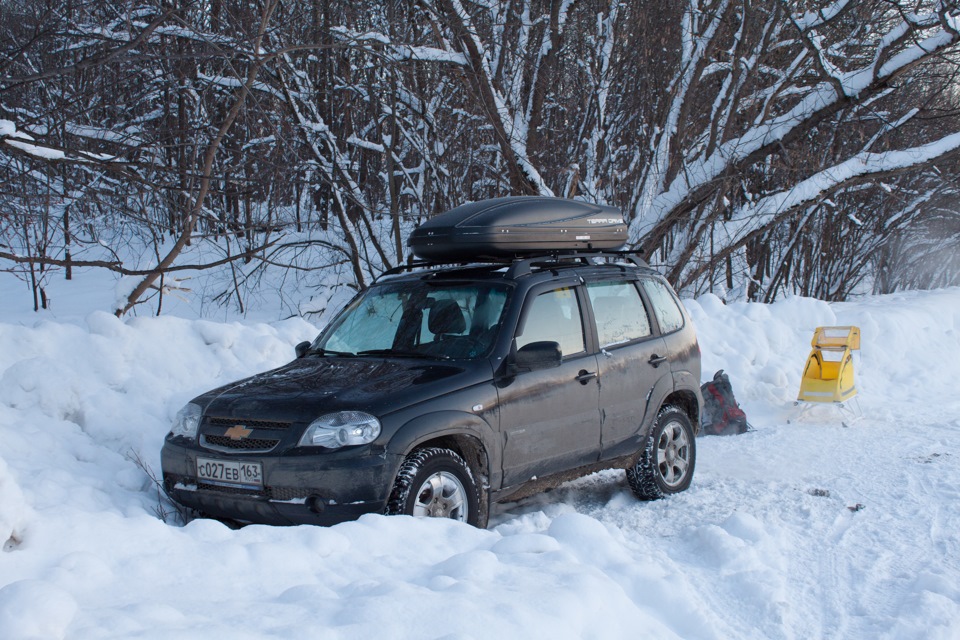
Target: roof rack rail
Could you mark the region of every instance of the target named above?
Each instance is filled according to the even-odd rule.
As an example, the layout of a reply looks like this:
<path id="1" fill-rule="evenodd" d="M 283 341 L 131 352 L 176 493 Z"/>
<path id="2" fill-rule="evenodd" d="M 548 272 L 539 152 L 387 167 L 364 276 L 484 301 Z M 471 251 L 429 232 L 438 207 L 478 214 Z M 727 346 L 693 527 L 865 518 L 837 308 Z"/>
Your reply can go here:
<path id="1" fill-rule="evenodd" d="M 459 261 L 447 260 L 416 260 L 391 268 L 380 275 L 377 279 L 421 268 L 434 268 L 444 266 L 453 266 L 466 267 L 471 266 L 500 265 L 509 267 L 508 276 L 512 278 L 532 273 L 535 268 L 546 268 L 574 263 L 586 265 L 597 264 L 611 264 L 617 261 L 624 261 L 643 268 L 650 268 L 649 264 L 642 258 L 639 251 L 611 250 L 580 252 L 582 251 L 541 253 L 511 257 L 493 257 Z"/>
<path id="2" fill-rule="evenodd" d="M 421 268 L 433 268 L 441 266 L 460 266 L 465 267 L 473 264 L 477 265 L 495 263 L 491 261 L 440 261 L 418 260 L 411 260 L 413 261 L 393 267 L 383 272 L 376 278 L 377 280 L 383 277 L 394 275 Z M 509 264 L 511 261 L 507 261 L 502 264 Z M 501 262 L 495 262 L 497 265 Z"/>
<path id="3" fill-rule="evenodd" d="M 561 252 L 520 258 L 512 262 L 509 272 L 510 277 L 517 277 L 531 273 L 534 268 L 547 268 L 576 262 L 583 265 L 602 264 L 612 264 L 616 261 L 626 261 L 638 267 L 650 268 L 637 251 L 618 251 Z"/>

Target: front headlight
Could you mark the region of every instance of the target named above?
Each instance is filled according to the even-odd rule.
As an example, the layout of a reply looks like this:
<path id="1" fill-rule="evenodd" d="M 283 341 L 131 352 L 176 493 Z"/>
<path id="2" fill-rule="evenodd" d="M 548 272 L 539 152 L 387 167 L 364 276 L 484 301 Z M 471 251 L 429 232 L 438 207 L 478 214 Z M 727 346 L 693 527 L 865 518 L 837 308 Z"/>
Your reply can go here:
<path id="1" fill-rule="evenodd" d="M 187 403 L 176 415 L 171 431 L 171 435 L 195 439 L 202 414 L 202 409 L 197 405 L 193 403 Z"/>
<path id="2" fill-rule="evenodd" d="M 381 425 L 377 418 L 364 412 L 356 411 L 342 411 L 336 413 L 328 414 L 314 420 L 305 431 L 299 442 L 299 446 L 320 446 L 333 449 L 353 445 L 367 444 L 374 441 L 379 435 L 381 431 Z"/>

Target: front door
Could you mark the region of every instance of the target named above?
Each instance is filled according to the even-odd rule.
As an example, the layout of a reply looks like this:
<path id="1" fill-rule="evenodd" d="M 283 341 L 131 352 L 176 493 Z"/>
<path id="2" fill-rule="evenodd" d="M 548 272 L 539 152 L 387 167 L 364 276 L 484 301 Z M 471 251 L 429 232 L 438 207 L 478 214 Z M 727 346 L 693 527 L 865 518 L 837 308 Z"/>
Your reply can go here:
<path id="1" fill-rule="evenodd" d="M 504 439 L 503 464 L 504 488 L 596 461 L 599 457 L 600 433 L 599 391 L 596 356 L 587 352 L 577 286 L 550 289 L 528 298 L 527 304 L 531 306 L 515 338 L 518 349 L 533 342 L 552 341 L 560 345 L 563 361 L 560 367 L 520 373 L 511 379 L 506 379 L 500 389 L 501 428 Z"/>

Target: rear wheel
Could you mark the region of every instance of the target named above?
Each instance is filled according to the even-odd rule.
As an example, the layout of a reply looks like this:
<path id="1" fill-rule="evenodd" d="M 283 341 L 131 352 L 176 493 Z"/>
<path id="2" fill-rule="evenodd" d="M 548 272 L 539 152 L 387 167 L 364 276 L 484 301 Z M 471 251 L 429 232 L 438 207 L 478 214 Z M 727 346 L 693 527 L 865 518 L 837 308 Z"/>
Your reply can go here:
<path id="1" fill-rule="evenodd" d="M 688 488 L 692 480 L 696 458 L 696 443 L 693 429 L 689 418 L 683 410 L 675 406 L 669 405 L 661 408 L 638 462 L 627 470 L 627 479 L 635 495 L 642 500 L 662 499 L 665 495 L 681 492 Z"/>
<path id="2" fill-rule="evenodd" d="M 461 456 L 452 450 L 443 448 L 426 448 L 416 450 L 407 456 L 400 468 L 386 510 L 386 514 L 446 518 L 457 520 L 482 528 L 486 526 L 485 518 L 481 517 L 479 489 L 470 469 Z"/>

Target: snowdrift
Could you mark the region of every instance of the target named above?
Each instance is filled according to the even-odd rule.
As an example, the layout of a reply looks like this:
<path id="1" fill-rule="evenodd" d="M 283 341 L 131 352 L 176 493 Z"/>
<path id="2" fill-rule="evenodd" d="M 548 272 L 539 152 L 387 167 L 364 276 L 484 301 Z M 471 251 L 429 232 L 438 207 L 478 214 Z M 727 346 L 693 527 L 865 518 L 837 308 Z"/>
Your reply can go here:
<path id="1" fill-rule="evenodd" d="M 149 475 L 159 470 L 159 448 L 175 413 L 191 396 L 214 386 L 290 360 L 294 343 L 314 337 L 317 328 L 300 319 L 271 324 L 219 323 L 160 317 L 122 321 L 98 312 L 79 323 L 0 324 L 0 626 L 4 638 L 173 637 L 457 637 L 607 638 L 634 635 L 656 638 L 960 638 L 960 393 L 960 289 L 876 297 L 839 305 L 794 297 L 773 305 L 725 304 L 713 296 L 685 301 L 699 329 L 705 378 L 725 368 L 755 430 L 739 437 L 699 439 L 698 466 L 691 491 L 664 501 L 643 504 L 633 500 L 622 473 L 605 471 L 525 501 L 498 507 L 486 532 L 451 522 L 375 516 L 329 528 L 252 526 L 234 531 L 214 521 L 178 522 Z M 792 405 L 814 327 L 826 324 L 858 324 L 864 337 L 857 372 L 864 418 L 847 429 L 832 407 L 818 407 L 800 416 Z"/>

